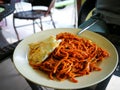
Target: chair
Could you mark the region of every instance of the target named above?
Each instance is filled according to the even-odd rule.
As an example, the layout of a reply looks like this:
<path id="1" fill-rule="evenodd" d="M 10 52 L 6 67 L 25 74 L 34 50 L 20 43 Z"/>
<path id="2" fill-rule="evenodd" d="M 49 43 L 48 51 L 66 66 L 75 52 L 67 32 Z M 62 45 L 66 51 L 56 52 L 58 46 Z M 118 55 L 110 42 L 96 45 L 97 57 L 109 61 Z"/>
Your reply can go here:
<path id="1" fill-rule="evenodd" d="M 42 18 L 48 16 L 50 16 L 52 23 L 54 27 L 54 29 L 55 27 L 56 29 L 55 24 L 52 17 L 51 10 L 52 9 L 54 5 L 56 0 L 26 0 L 26 2 L 30 3 L 32 7 L 32 9 L 30 10 L 24 11 L 24 8 L 21 8 L 23 9 L 19 12 L 18 13 L 16 9 L 16 11 L 13 15 L 13 25 L 15 32 L 17 36 L 17 39 L 20 40 L 18 33 L 16 28 L 19 27 L 15 25 L 15 19 L 18 18 L 16 19 L 21 19 L 32 20 L 33 21 L 32 25 L 33 23 L 33 29 L 35 34 L 35 24 L 39 24 L 37 21 L 36 23 L 36 19 L 39 19 L 40 20 L 40 29 L 43 30 L 42 22 Z M 48 8 L 46 10 L 40 9 L 35 9 L 36 6 L 44 6 Z M 17 0 L 15 0 L 17 1 L 19 1 Z M 19 0 L 20 1 L 22 0 Z"/>
<path id="2" fill-rule="evenodd" d="M 82 5 L 80 9 L 80 11 L 78 17 L 78 28 L 84 29 L 85 27 L 91 24 L 97 20 L 98 21 L 95 25 L 91 26 L 88 30 L 95 32 L 104 33 L 109 33 L 109 31 L 107 27 L 105 22 L 103 22 L 105 21 L 100 18 L 102 18 L 101 15 L 97 14 L 94 13 L 95 8 L 96 0 L 86 0 Z"/>
<path id="3" fill-rule="evenodd" d="M 1 13 L 0 11 L 0 21 L 4 18 L 5 18 L 5 22 L 6 21 L 6 17 L 14 12 L 15 9 L 14 4 L 14 0 L 9 0 L 9 2 L 5 0 L 1 5 L 0 3 L 0 7 L 4 9 Z M 6 22 L 6 23 L 7 23 L 8 22 Z"/>
<path id="4" fill-rule="evenodd" d="M 80 9 L 81 10 L 77 12 L 79 12 L 78 19 L 78 26 L 83 23 L 86 19 L 90 12 L 93 12 L 91 11 L 95 8 L 96 0 L 85 0 Z"/>

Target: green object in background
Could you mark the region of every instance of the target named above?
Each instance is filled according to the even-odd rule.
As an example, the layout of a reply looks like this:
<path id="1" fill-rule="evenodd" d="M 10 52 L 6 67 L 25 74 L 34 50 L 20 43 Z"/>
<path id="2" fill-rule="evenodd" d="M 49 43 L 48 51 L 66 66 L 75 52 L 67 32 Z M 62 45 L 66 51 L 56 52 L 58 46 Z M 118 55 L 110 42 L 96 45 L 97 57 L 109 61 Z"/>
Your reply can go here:
<path id="1" fill-rule="evenodd" d="M 0 13 L 4 11 L 4 8 L 0 7 Z"/>
<path id="2" fill-rule="evenodd" d="M 66 6 L 74 3 L 74 0 L 64 0 L 66 1 L 56 2 L 55 4 L 56 9 L 57 8 Z"/>

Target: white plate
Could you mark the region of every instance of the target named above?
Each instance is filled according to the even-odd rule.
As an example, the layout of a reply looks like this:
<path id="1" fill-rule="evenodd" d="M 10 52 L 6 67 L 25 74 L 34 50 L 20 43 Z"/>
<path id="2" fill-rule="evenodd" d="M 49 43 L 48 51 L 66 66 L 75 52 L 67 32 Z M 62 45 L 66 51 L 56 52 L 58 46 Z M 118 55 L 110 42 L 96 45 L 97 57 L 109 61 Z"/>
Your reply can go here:
<path id="1" fill-rule="evenodd" d="M 60 28 L 62 29 L 54 29 L 43 31 L 40 32 L 32 35 L 28 37 L 19 43 L 15 50 L 13 55 L 13 59 L 15 66 L 20 73 L 27 79 L 39 85 L 40 85 L 57 89 L 75 89 L 82 88 L 94 85 L 102 81 L 112 74 L 116 67 L 118 62 L 118 56 L 117 52 L 115 48 L 112 44 L 111 42 L 110 42 L 106 39 L 100 35 L 89 31 L 86 31 L 81 34 L 82 37 L 89 39 L 96 43 L 97 45 L 106 50 L 110 53 L 110 57 L 109 57 L 100 64 L 100 66 L 102 69 L 102 71 L 94 72 L 93 72 L 88 75 L 86 75 L 81 77 L 77 77 L 78 83 L 74 83 L 67 80 L 61 82 L 56 80 L 50 80 L 47 75 L 40 71 L 37 71 L 33 69 L 32 68 L 28 63 L 28 59 L 27 56 L 29 48 L 28 45 L 29 43 L 38 41 L 43 40 L 48 37 L 52 35 L 55 35 L 61 32 L 68 32 L 76 34 L 79 30 L 80 29 L 73 29 L 67 28 L 69 29 L 62 28 L 64 29 Z"/>

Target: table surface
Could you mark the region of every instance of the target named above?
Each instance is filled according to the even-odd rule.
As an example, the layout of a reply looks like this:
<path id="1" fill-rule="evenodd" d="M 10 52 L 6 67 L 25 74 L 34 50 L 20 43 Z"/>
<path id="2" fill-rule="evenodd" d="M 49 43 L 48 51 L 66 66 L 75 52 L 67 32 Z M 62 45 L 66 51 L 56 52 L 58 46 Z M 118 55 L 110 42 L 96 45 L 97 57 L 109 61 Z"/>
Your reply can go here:
<path id="1" fill-rule="evenodd" d="M 0 4 L 0 20 L 1 20 L 7 16 L 14 12 L 15 9 L 13 5 L 9 4 Z"/>

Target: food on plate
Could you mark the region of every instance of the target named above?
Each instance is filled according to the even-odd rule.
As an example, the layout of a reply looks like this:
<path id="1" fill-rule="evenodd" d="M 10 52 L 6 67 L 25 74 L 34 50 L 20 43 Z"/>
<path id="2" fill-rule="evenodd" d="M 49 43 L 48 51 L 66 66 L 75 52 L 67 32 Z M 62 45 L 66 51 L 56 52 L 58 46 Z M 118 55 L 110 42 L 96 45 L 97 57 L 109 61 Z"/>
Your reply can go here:
<path id="1" fill-rule="evenodd" d="M 39 65 L 42 61 L 46 59 L 51 52 L 59 45 L 60 41 L 61 40 L 55 40 L 57 39 L 53 36 L 50 36 L 50 37 L 46 39 L 43 41 L 36 42 L 34 43 L 30 43 L 29 46 L 30 50 L 28 56 L 29 62 L 32 66 L 32 64 L 35 65 Z"/>
<path id="2" fill-rule="evenodd" d="M 87 75 L 91 72 L 95 71 L 99 71 L 102 69 L 99 66 L 100 62 L 105 59 L 103 58 L 109 57 L 109 53 L 101 48 L 93 42 L 92 41 L 78 36 L 71 33 L 65 32 L 64 33 L 60 33 L 56 35 L 56 40 L 61 40 L 60 44 L 50 53 L 46 59 L 38 64 L 34 63 L 31 64 L 31 62 L 33 61 L 29 60 L 29 64 L 34 68 L 40 70 L 44 72 L 48 75 L 50 79 L 54 80 L 54 78 L 55 78 L 60 81 L 66 80 L 67 79 L 75 83 L 77 83 L 78 82 L 76 78 L 77 77 L 84 76 L 82 75 Z M 36 52 L 40 54 L 38 54 L 34 56 L 34 53 L 32 57 L 37 57 L 41 56 L 42 53 L 37 51 Z M 33 47 L 34 49 L 36 46 L 35 47 L 33 43 L 32 46 L 32 48 L 30 47 L 30 54 Z M 33 50 L 35 51 L 37 49 Z M 29 59 L 31 58 L 29 57 L 28 57 Z"/>

